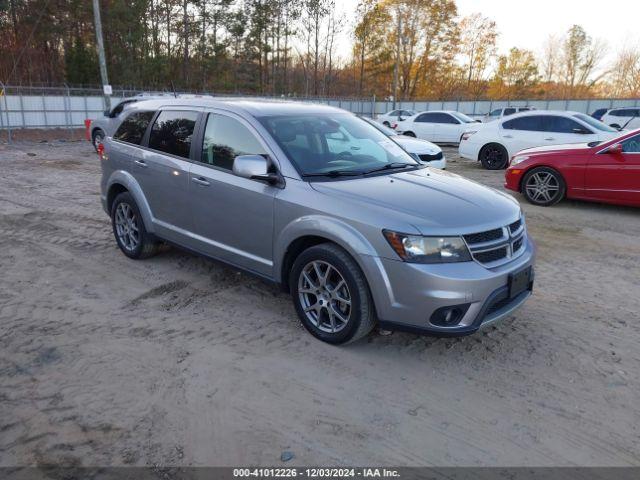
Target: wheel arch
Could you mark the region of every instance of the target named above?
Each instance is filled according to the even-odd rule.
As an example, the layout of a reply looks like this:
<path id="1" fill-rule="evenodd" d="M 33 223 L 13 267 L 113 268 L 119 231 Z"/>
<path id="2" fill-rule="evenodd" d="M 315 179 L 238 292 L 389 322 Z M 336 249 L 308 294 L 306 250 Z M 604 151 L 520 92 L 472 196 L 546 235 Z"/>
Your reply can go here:
<path id="1" fill-rule="evenodd" d="M 370 275 L 366 267 L 361 260 L 360 255 L 377 255 L 374 248 L 362 234 L 346 223 L 340 220 L 318 215 L 313 215 L 297 219 L 285 227 L 281 232 L 274 246 L 274 271 L 275 279 L 288 291 L 288 276 L 297 256 L 309 247 L 323 243 L 333 243 L 347 252 L 359 266 L 370 285 Z"/>
<path id="2" fill-rule="evenodd" d="M 105 136 L 106 136 L 106 132 L 105 131 L 101 126 L 96 126 L 91 129 L 91 137 L 92 141 L 94 139 L 96 134 L 98 131 L 102 131 Z"/>
<path id="3" fill-rule="evenodd" d="M 135 200 L 143 220 L 145 228 L 150 234 L 155 232 L 152 213 L 149 205 L 139 184 L 131 174 L 121 170 L 117 170 L 112 173 L 107 183 L 106 207 L 111 215 L 111 209 L 114 201 L 117 195 L 123 192 L 128 192 L 133 196 Z"/>

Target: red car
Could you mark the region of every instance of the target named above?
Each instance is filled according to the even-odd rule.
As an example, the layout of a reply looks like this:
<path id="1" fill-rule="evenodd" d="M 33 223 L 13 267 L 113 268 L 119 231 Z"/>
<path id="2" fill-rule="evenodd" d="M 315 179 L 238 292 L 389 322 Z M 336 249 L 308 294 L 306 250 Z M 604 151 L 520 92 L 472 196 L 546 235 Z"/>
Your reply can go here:
<path id="1" fill-rule="evenodd" d="M 541 206 L 550 206 L 566 198 L 640 207 L 640 130 L 635 130 L 603 143 L 557 145 L 528 149 L 517 153 L 511 160 L 510 165 L 505 174 L 505 187 L 510 190 L 521 192 L 530 203 Z"/>

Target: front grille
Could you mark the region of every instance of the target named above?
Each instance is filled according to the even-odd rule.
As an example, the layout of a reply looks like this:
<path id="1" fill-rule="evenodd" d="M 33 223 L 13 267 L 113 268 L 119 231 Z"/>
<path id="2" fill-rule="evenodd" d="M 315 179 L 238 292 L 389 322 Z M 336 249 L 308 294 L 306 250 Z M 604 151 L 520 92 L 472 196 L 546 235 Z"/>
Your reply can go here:
<path id="1" fill-rule="evenodd" d="M 483 243 L 501 239 L 503 236 L 503 229 L 497 229 L 474 234 L 464 235 L 466 242 L 471 245 L 474 244 Z"/>
<path id="2" fill-rule="evenodd" d="M 440 160 L 443 158 L 443 154 L 444 153 L 440 152 L 432 155 L 426 154 L 419 155 L 420 160 L 424 162 L 427 162 Z"/>
<path id="3" fill-rule="evenodd" d="M 523 248 L 525 243 L 525 232 L 523 219 L 521 218 L 514 222 L 502 228 L 495 229 L 482 232 L 464 235 L 464 239 L 468 246 L 472 257 L 479 263 L 493 267 L 506 263 L 523 252 Z"/>
<path id="4" fill-rule="evenodd" d="M 517 232 L 522 224 L 522 220 L 520 219 L 519 219 L 508 226 L 511 234 Z"/>
<path id="5" fill-rule="evenodd" d="M 474 253 L 476 260 L 482 263 L 491 263 L 502 259 L 506 257 L 508 253 L 508 249 L 506 246 L 501 248 L 496 249 L 482 252 Z"/>
<path id="6" fill-rule="evenodd" d="M 520 238 L 514 242 L 513 245 L 513 251 L 514 253 L 520 250 L 521 247 L 522 249 L 524 239 L 522 238 Z"/>

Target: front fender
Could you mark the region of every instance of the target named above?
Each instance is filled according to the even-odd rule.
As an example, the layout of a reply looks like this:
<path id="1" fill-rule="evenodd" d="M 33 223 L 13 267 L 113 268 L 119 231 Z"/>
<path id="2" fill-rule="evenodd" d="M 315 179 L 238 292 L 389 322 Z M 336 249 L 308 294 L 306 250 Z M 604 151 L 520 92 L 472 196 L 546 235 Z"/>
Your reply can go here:
<path id="1" fill-rule="evenodd" d="M 128 172 L 121 170 L 115 170 L 110 176 L 107 182 L 107 198 L 110 198 L 110 193 L 115 185 L 121 185 L 128 190 L 135 200 L 142 217 L 146 231 L 150 233 L 155 233 L 153 217 L 150 207 L 142 190 L 142 189 L 136 179 Z"/>
<path id="2" fill-rule="evenodd" d="M 349 253 L 364 271 L 365 267 L 360 257 L 364 255 L 371 256 L 378 256 L 376 250 L 366 237 L 355 228 L 342 220 L 318 214 L 314 214 L 295 219 L 281 229 L 274 245 L 274 273 L 277 277 L 277 281 L 282 281 L 282 268 L 288 248 L 295 241 L 306 236 L 322 237 L 337 244 Z"/>

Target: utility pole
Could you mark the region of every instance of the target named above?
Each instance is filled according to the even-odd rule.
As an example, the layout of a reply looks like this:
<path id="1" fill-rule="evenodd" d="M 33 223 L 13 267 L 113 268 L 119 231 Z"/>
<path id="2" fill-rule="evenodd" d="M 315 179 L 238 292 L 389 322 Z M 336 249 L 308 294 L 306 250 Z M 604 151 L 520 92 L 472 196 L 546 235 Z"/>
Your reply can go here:
<path id="1" fill-rule="evenodd" d="M 101 82 L 102 80 L 104 98 L 106 109 L 111 110 L 111 105 L 110 99 L 111 89 L 108 79 L 104 46 L 100 11 L 99 0 L 93 0 L 94 19 L 98 54 L 100 68 Z"/>
<path id="2" fill-rule="evenodd" d="M 400 39 L 402 34 L 401 21 L 401 14 L 399 4 L 397 10 L 397 28 L 396 51 L 396 60 L 394 70 L 393 102 L 393 106 L 392 109 L 395 110 L 396 106 L 398 92 L 399 80 L 400 48 Z"/>

